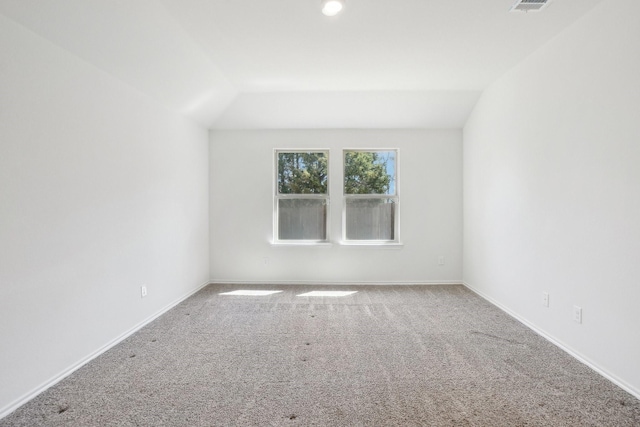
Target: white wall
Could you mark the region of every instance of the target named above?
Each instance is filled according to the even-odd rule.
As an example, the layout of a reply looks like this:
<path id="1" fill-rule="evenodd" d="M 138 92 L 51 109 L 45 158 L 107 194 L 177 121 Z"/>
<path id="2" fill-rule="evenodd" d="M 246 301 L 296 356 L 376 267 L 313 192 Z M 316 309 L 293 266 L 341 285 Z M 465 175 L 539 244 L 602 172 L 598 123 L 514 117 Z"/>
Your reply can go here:
<path id="1" fill-rule="evenodd" d="M 208 280 L 208 131 L 158 106 L 143 95 L 0 15 L 0 206 L 0 416 L 32 392 L 179 299 L 193 291 Z M 149 296 L 141 300 L 139 286 L 147 284 Z"/>
<path id="2" fill-rule="evenodd" d="M 377 282 L 381 283 L 436 282 L 461 282 L 462 203 L 461 170 L 461 130 L 425 131 L 403 130 L 287 130 L 283 131 L 213 131 L 210 138 L 211 279 L 217 282 L 317 282 L 334 283 Z M 339 244 L 341 236 L 342 148 L 399 148 L 400 235 L 403 247 L 380 247 L 344 246 Z M 333 245 L 320 247 L 296 246 L 272 246 L 274 161 L 274 148 L 330 148 L 331 238 Z M 437 266 L 437 256 L 446 256 L 445 266 Z"/>
<path id="3" fill-rule="evenodd" d="M 467 284 L 563 345 L 640 397 L 640 184 L 640 54 L 639 3 L 633 0 L 605 0 L 598 7 L 492 85 L 483 95 L 464 130 L 464 279 Z M 583 324 L 572 321 L 572 308 L 575 304 L 583 308 Z M 550 308 L 542 307 L 542 291 L 550 293 Z"/>

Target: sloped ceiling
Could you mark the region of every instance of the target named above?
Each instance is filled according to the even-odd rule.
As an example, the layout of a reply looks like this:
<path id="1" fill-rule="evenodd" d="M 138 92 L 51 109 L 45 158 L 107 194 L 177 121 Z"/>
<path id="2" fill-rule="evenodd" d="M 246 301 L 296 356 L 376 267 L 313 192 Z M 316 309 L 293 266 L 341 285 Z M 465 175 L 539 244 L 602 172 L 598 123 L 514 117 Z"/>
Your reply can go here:
<path id="1" fill-rule="evenodd" d="M 347 0 L 345 12 L 331 19 L 321 14 L 319 0 L 0 0 L 0 12 L 17 22 L 143 92 L 168 107 L 210 128 L 462 128 L 481 93 L 489 84 L 594 7 L 600 0 L 553 0 L 543 12 L 509 13 L 513 0 Z"/>

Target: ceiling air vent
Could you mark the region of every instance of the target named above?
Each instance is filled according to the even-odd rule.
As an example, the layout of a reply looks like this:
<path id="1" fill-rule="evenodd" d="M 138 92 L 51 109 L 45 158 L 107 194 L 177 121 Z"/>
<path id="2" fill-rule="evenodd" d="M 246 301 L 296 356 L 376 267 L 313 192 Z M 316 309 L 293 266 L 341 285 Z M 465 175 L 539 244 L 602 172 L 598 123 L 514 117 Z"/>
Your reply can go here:
<path id="1" fill-rule="evenodd" d="M 519 0 L 511 7 L 510 11 L 514 12 L 515 11 L 525 12 L 534 11 L 539 11 L 545 7 L 551 0 Z"/>

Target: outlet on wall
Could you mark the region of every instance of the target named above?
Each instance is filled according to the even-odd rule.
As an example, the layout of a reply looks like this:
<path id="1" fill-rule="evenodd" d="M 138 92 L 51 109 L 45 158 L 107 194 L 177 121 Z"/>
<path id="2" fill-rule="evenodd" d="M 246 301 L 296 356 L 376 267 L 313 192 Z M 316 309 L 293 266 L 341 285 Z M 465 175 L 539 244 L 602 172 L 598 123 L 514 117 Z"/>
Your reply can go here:
<path id="1" fill-rule="evenodd" d="M 443 256 L 439 256 L 437 260 L 439 266 L 440 265 L 444 265 L 445 263 L 445 257 Z"/>
<path id="2" fill-rule="evenodd" d="M 545 292 L 543 292 L 542 295 L 543 295 L 542 302 L 544 307 L 549 307 L 549 293 Z"/>
<path id="3" fill-rule="evenodd" d="M 573 309 L 573 320 L 578 323 L 582 323 L 582 308 L 578 306 L 574 306 Z"/>
<path id="4" fill-rule="evenodd" d="M 143 285 L 140 289 L 141 297 L 142 298 L 146 297 L 147 295 L 147 287 Z"/>

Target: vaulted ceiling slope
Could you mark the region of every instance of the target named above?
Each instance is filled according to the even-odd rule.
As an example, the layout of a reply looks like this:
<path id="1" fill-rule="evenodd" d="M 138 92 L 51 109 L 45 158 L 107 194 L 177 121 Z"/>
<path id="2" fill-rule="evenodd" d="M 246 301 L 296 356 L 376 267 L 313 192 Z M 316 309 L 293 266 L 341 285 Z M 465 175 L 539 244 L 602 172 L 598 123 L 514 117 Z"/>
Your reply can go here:
<path id="1" fill-rule="evenodd" d="M 484 88 L 587 12 L 602 0 L 554 0 L 541 12 L 520 13 L 508 12 L 515 0 L 348 0 L 343 13 L 330 19 L 320 13 L 320 0 L 0 0 L 0 13 L 148 95 L 164 105 L 211 128 L 461 128 Z"/>

